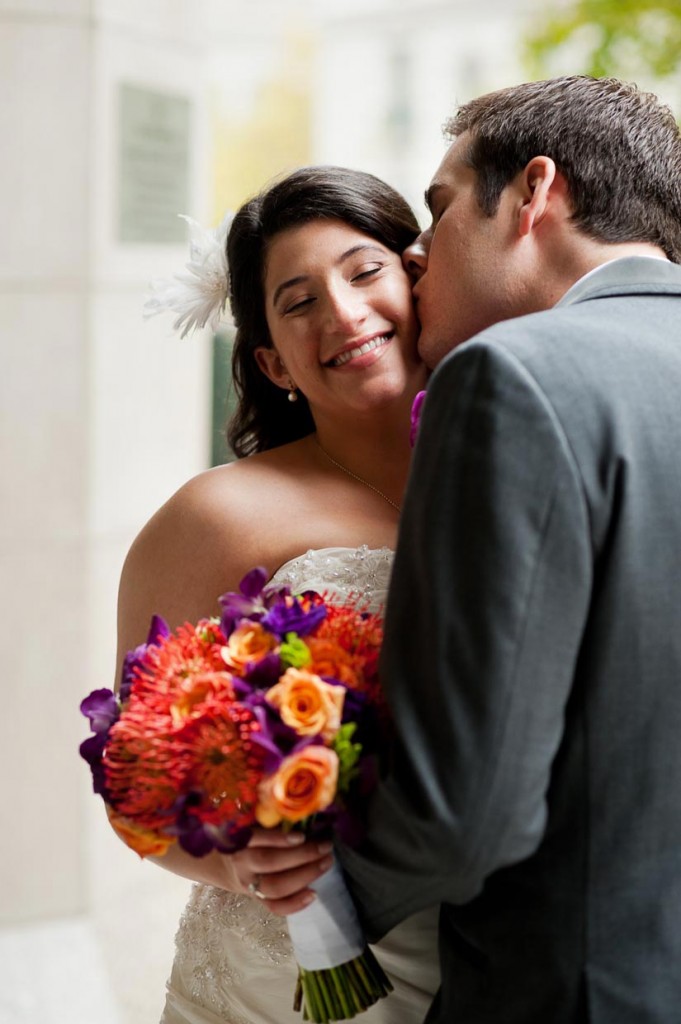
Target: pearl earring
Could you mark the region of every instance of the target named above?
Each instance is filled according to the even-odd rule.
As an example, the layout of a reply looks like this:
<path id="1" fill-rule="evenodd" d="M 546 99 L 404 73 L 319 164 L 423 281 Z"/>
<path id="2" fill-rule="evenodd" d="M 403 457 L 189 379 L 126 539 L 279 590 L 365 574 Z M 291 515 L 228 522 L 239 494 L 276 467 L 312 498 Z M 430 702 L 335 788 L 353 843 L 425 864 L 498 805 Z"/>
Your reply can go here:
<path id="1" fill-rule="evenodd" d="M 289 402 L 293 403 L 298 401 L 298 395 L 293 381 L 290 381 L 289 386 L 288 396 L 287 397 Z"/>

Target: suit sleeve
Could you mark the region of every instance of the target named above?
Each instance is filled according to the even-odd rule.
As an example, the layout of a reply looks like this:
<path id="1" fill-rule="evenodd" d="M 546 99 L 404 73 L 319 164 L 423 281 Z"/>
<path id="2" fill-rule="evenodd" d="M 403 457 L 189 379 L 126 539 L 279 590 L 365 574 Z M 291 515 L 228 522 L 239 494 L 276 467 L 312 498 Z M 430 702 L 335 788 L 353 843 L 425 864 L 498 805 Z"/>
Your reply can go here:
<path id="1" fill-rule="evenodd" d="M 397 739 L 392 766 L 369 808 L 369 835 L 360 850 L 340 849 L 341 858 L 371 938 L 378 937 L 410 913 L 439 902 L 466 903 L 479 893 L 491 872 L 530 856 L 543 836 L 552 761 L 561 740 L 564 715 L 590 598 L 592 566 L 588 513 L 575 461 L 550 403 L 522 364 L 500 346 L 475 340 L 450 356 L 433 375 L 427 396 L 406 499 L 388 603 L 381 673 L 396 723 Z"/>

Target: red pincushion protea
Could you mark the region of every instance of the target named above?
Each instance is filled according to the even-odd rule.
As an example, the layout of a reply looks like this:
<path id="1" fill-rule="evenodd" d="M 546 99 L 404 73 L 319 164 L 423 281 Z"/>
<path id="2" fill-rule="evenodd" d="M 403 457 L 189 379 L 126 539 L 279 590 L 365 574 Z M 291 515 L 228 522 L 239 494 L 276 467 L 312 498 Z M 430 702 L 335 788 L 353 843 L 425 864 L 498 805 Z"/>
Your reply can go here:
<path id="1" fill-rule="evenodd" d="M 130 695 L 117 722 L 112 726 L 103 759 L 107 795 L 117 814 L 151 830 L 167 830 L 175 821 L 178 796 L 192 794 L 199 803 L 195 810 L 204 822 L 217 825 L 228 820 L 239 828 L 253 824 L 258 782 L 262 776 L 262 752 L 250 742 L 250 736 L 261 729 L 252 710 L 236 700 L 231 676 L 226 669 L 220 650 L 225 638 L 217 624 L 204 620 L 195 627 L 184 625 L 157 646 L 149 646 L 134 671 Z"/>
<path id="2" fill-rule="evenodd" d="M 225 664 L 221 654 L 221 648 L 225 641 L 224 635 L 217 624 L 206 619 L 201 621 L 195 626 L 187 623 L 165 638 L 159 646 L 147 646 L 141 665 L 135 668 L 132 692 L 148 705 L 160 710 L 165 709 L 177 698 L 178 688 L 184 680 L 193 678 L 198 675 L 214 672 L 224 672 Z"/>
<path id="3" fill-rule="evenodd" d="M 172 720 L 168 714 L 158 714 L 139 703 L 137 709 L 128 707 L 126 711 L 112 727 L 103 759 L 103 767 L 109 801 L 118 814 L 129 817 L 150 830 L 161 830 L 172 822 L 174 817 L 172 808 L 190 765 L 186 761 L 186 749 L 173 741 Z"/>
<path id="4" fill-rule="evenodd" d="M 384 708 L 384 698 L 378 679 L 378 662 L 383 635 L 382 622 L 379 614 L 372 613 L 362 606 L 354 606 L 351 602 L 343 605 L 328 603 L 326 617 L 316 630 L 314 636 L 319 639 L 332 641 L 342 649 L 356 674 L 358 682 L 356 688 L 367 694 L 372 704 L 379 708 Z"/>
<path id="5" fill-rule="evenodd" d="M 251 741 L 252 734 L 260 731 L 260 726 L 252 710 L 236 701 L 226 705 L 224 701 L 212 701 L 204 705 L 202 714 L 188 720 L 175 737 L 176 744 L 191 754 L 192 766 L 188 774 L 186 788 L 201 795 L 200 816 L 205 823 L 218 825 L 229 820 L 235 828 L 246 828 L 254 823 L 259 784 L 263 776 L 263 750 Z"/>

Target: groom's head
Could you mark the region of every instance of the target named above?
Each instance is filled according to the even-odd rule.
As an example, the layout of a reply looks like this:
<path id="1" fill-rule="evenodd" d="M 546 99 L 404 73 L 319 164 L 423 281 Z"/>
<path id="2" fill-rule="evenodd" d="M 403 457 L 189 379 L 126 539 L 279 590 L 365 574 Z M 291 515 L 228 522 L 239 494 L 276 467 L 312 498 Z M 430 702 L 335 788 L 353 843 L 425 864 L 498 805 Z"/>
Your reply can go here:
<path id="1" fill-rule="evenodd" d="M 415 291 L 422 326 L 421 353 L 432 367 L 452 348 L 494 322 L 552 306 L 583 273 L 619 255 L 649 252 L 681 263 L 681 136 L 671 111 L 654 96 L 617 80 L 576 76 L 524 84 L 482 96 L 461 107 L 445 128 L 451 144 L 425 195 L 433 223 L 405 253 L 405 263 L 419 279 Z"/>

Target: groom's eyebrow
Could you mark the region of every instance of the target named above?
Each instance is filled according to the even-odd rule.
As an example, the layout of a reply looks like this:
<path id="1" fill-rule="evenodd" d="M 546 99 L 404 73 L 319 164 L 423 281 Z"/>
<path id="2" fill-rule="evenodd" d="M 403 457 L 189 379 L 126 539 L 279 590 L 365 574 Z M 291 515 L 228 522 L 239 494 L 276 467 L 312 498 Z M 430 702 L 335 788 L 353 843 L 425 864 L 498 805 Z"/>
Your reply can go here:
<path id="1" fill-rule="evenodd" d="M 426 206 L 432 215 L 435 196 L 439 190 L 440 190 L 444 187 L 442 183 L 435 181 L 425 190 L 424 197 Z"/>

